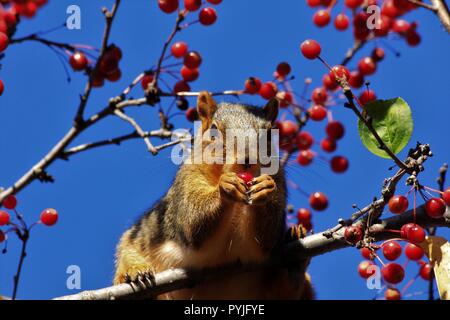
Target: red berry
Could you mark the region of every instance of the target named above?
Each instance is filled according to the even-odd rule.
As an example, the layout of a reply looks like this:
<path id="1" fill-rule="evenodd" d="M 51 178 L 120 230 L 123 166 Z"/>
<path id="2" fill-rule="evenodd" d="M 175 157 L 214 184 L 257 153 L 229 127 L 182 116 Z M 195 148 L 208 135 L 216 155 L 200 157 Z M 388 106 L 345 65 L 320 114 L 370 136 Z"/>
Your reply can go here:
<path id="1" fill-rule="evenodd" d="M 345 5 L 349 8 L 354 9 L 360 6 L 361 6 L 364 1 L 362 0 L 345 0 Z"/>
<path id="2" fill-rule="evenodd" d="M 184 58 L 184 65 L 188 68 L 192 69 L 196 69 L 201 65 L 202 61 L 202 59 L 199 53 L 195 51 L 190 51 L 192 52 L 187 53 Z"/>
<path id="3" fill-rule="evenodd" d="M 185 92 L 189 92 L 191 89 L 188 83 L 184 81 L 180 81 L 176 83 L 173 90 L 174 93 Z"/>
<path id="4" fill-rule="evenodd" d="M 267 100 L 268 100 L 276 96 L 278 90 L 277 85 L 273 82 L 265 82 L 261 87 L 259 91 L 259 93 L 261 96 L 263 98 Z"/>
<path id="5" fill-rule="evenodd" d="M 321 211 L 325 210 L 328 206 L 328 200 L 325 194 L 321 192 L 315 192 L 310 195 L 309 201 L 310 205 L 314 210 Z"/>
<path id="6" fill-rule="evenodd" d="M 283 62 L 277 65 L 276 71 L 280 77 L 286 77 L 291 71 L 291 67 L 288 63 L 284 62 Z"/>
<path id="7" fill-rule="evenodd" d="M 429 281 L 433 278 L 433 268 L 431 264 L 427 263 L 424 263 L 420 268 L 419 273 L 422 279 Z"/>
<path id="8" fill-rule="evenodd" d="M 8 11 L 6 11 L 3 13 L 3 17 L 6 23 L 8 28 L 12 28 L 16 25 L 17 21 L 16 13 L 14 13 L 12 9 Z"/>
<path id="9" fill-rule="evenodd" d="M 341 13 L 342 14 L 339 14 L 335 17 L 334 24 L 337 30 L 345 30 L 348 28 L 349 24 L 349 19 L 346 15 Z"/>
<path id="10" fill-rule="evenodd" d="M 407 234 L 410 228 L 416 225 L 413 223 L 408 223 L 406 224 L 401 227 L 400 234 L 401 238 L 406 239 L 408 239 Z"/>
<path id="11" fill-rule="evenodd" d="M 79 52 L 75 52 L 70 58 L 70 63 L 72 67 L 75 71 L 80 71 L 85 70 L 88 64 L 88 61 L 86 57 L 83 53 Z"/>
<path id="12" fill-rule="evenodd" d="M 177 10 L 179 6 L 179 1 L 177 0 L 158 0 L 158 3 L 159 7 L 163 12 L 167 13 L 171 13 Z"/>
<path id="13" fill-rule="evenodd" d="M 5 89 L 3 81 L 0 79 L 0 96 L 4 93 L 4 89 Z"/>
<path id="14" fill-rule="evenodd" d="M 321 148 L 325 151 L 330 153 L 335 151 L 337 147 L 336 141 L 334 139 L 328 138 L 324 138 L 321 142 Z"/>
<path id="15" fill-rule="evenodd" d="M 17 204 L 17 200 L 15 196 L 14 195 L 10 195 L 6 197 L 3 202 L 3 206 L 7 209 L 12 210 L 16 208 Z"/>
<path id="16" fill-rule="evenodd" d="M 319 27 L 322 27 L 327 26 L 331 19 L 329 11 L 325 9 L 320 9 L 322 10 L 319 10 L 314 14 L 313 19 L 314 24 Z"/>
<path id="17" fill-rule="evenodd" d="M 348 168 L 349 162 L 348 164 L 348 159 L 342 156 L 336 156 L 332 158 L 330 162 L 332 170 L 337 173 L 341 173 L 345 172 Z"/>
<path id="18" fill-rule="evenodd" d="M 122 74 L 121 70 L 119 68 L 111 72 L 106 75 L 106 79 L 109 81 L 114 82 L 119 81 L 122 75 Z"/>
<path id="19" fill-rule="evenodd" d="M 335 82 L 337 81 L 332 80 L 329 74 L 325 74 L 322 79 L 323 86 L 328 90 L 332 91 L 336 89 L 338 86 L 339 85 Z"/>
<path id="20" fill-rule="evenodd" d="M 285 108 L 289 106 L 292 102 L 293 101 L 293 97 L 291 93 L 290 92 L 282 91 L 283 92 L 278 92 L 276 96 L 280 102 L 280 106 L 281 108 Z"/>
<path id="21" fill-rule="evenodd" d="M 0 243 L 4 242 L 6 238 L 6 237 L 5 233 L 1 230 L 0 231 Z"/>
<path id="22" fill-rule="evenodd" d="M 196 11 L 201 7 L 202 3 L 202 1 L 200 0 L 184 0 L 184 6 L 186 10 L 191 11 Z"/>
<path id="23" fill-rule="evenodd" d="M 337 140 L 341 139 L 344 135 L 345 131 L 344 127 L 341 122 L 337 121 L 332 121 L 328 123 L 326 127 L 326 132 L 328 136 L 329 137 L 335 140 Z"/>
<path id="24" fill-rule="evenodd" d="M 360 60 L 358 64 L 358 69 L 361 74 L 364 75 L 364 76 L 373 74 L 376 70 L 376 64 L 372 58 L 370 57 L 365 57 Z"/>
<path id="25" fill-rule="evenodd" d="M 112 45 L 109 49 L 108 53 L 116 60 L 119 61 L 121 60 L 123 56 L 122 51 L 120 48 L 115 45 Z"/>
<path id="26" fill-rule="evenodd" d="M 304 56 L 308 59 L 313 59 L 317 58 L 320 54 L 321 52 L 321 48 L 319 44 L 319 43 L 314 40 L 308 39 L 310 40 L 305 40 L 301 45 L 301 51 Z"/>
<path id="27" fill-rule="evenodd" d="M 400 256 L 402 252 L 402 248 L 400 244 L 396 241 L 391 240 L 387 242 L 382 246 L 383 250 L 383 254 L 387 260 L 393 261 L 400 257 Z"/>
<path id="28" fill-rule="evenodd" d="M 406 40 L 409 46 L 416 46 L 421 42 L 421 38 L 419 34 L 414 30 L 413 29 L 409 29 L 406 34 Z"/>
<path id="29" fill-rule="evenodd" d="M 376 100 L 376 96 L 374 91 L 370 89 L 368 90 L 364 90 L 359 97 L 360 102 L 364 105 L 372 101 Z"/>
<path id="30" fill-rule="evenodd" d="M 389 209 L 392 213 L 397 214 L 401 214 L 405 212 L 408 208 L 409 204 L 408 200 L 405 196 L 399 195 L 395 195 L 390 198 L 388 205 Z"/>
<path id="31" fill-rule="evenodd" d="M 364 83 L 364 78 L 363 76 L 360 72 L 356 71 L 352 71 L 350 74 L 350 76 L 348 82 L 351 87 L 356 88 L 360 88 Z"/>
<path id="32" fill-rule="evenodd" d="M 183 66 L 180 72 L 182 76 L 185 81 L 190 82 L 194 81 L 198 78 L 199 74 L 199 73 L 198 69 L 190 69 L 184 66 Z"/>
<path id="33" fill-rule="evenodd" d="M 315 121 L 320 121 L 326 118 L 327 114 L 327 109 L 321 105 L 319 104 L 315 104 L 308 110 L 311 119 Z"/>
<path id="34" fill-rule="evenodd" d="M 345 240 L 353 244 L 355 244 L 363 239 L 363 232 L 360 226 L 349 226 L 345 228 L 344 235 Z"/>
<path id="35" fill-rule="evenodd" d="M 187 54 L 188 50 L 188 45 L 184 42 L 180 41 L 175 43 L 171 46 L 171 51 L 172 55 L 176 58 L 182 58 Z"/>
<path id="36" fill-rule="evenodd" d="M 0 33 L 0 53 L 4 51 L 5 51 L 9 44 L 9 39 L 7 35 L 5 33 L 1 32 Z"/>
<path id="37" fill-rule="evenodd" d="M 311 219 L 312 215 L 310 210 L 305 208 L 299 208 L 297 212 L 297 218 L 300 224 L 311 222 Z"/>
<path id="38" fill-rule="evenodd" d="M 192 108 L 187 109 L 186 112 L 186 117 L 188 121 L 193 122 L 199 119 L 198 113 L 196 109 L 191 107 Z"/>
<path id="39" fill-rule="evenodd" d="M 279 134 L 281 138 L 290 138 L 295 136 L 298 131 L 298 127 L 294 122 L 289 120 L 287 120 L 283 121 L 277 122 L 277 127 L 279 130 Z"/>
<path id="40" fill-rule="evenodd" d="M 407 229 L 407 234 L 406 232 L 407 238 L 410 242 L 415 244 L 419 244 L 425 240 L 426 235 L 424 229 L 418 225 L 413 225 Z"/>
<path id="41" fill-rule="evenodd" d="M 249 186 L 251 185 L 252 181 L 254 178 L 252 174 L 248 172 L 243 172 L 238 174 L 238 177 L 243 180 L 246 185 Z"/>
<path id="42" fill-rule="evenodd" d="M 309 165 L 312 161 L 314 157 L 314 155 L 312 151 L 310 150 L 303 150 L 299 152 L 297 159 L 297 161 L 300 165 L 305 166 Z"/>
<path id="43" fill-rule="evenodd" d="M 432 218 L 437 218 L 435 219 L 441 218 L 444 214 L 446 210 L 446 204 L 442 198 L 430 198 L 426 203 L 425 208 L 427 215 L 431 217 Z"/>
<path id="44" fill-rule="evenodd" d="M 423 249 L 421 247 L 411 243 L 408 243 L 405 248 L 405 254 L 408 259 L 416 261 L 421 259 L 423 257 L 424 253 Z"/>
<path id="45" fill-rule="evenodd" d="M 260 80 L 258 78 L 252 77 L 250 77 L 246 80 L 245 85 L 245 91 L 250 94 L 254 94 L 258 93 L 260 89 L 262 84 Z"/>
<path id="46" fill-rule="evenodd" d="M 405 274 L 404 270 L 402 266 L 396 263 L 389 263 L 382 267 L 381 272 L 382 275 L 384 280 L 389 283 L 393 284 L 397 284 L 401 282 L 404 278 Z"/>
<path id="47" fill-rule="evenodd" d="M 146 90 L 151 82 L 153 82 L 154 78 L 154 74 L 152 73 L 148 73 L 144 75 L 141 81 L 141 85 L 144 90 Z"/>
<path id="48" fill-rule="evenodd" d="M 215 9 L 210 7 L 206 7 L 201 10 L 199 14 L 199 19 L 200 23 L 206 26 L 208 26 L 213 24 L 216 22 L 217 18 L 216 10 Z"/>
<path id="49" fill-rule="evenodd" d="M 42 223 L 48 226 L 53 226 L 58 220 L 58 214 L 56 210 L 51 208 L 47 209 L 45 209 L 41 214 L 40 219 Z"/>
<path id="50" fill-rule="evenodd" d="M 363 247 L 360 251 L 362 256 L 366 259 L 369 260 L 373 260 L 375 259 L 375 255 L 374 251 L 367 247 Z"/>
<path id="51" fill-rule="evenodd" d="M 335 65 L 337 66 L 332 67 L 332 70 L 330 70 L 329 75 L 331 80 L 335 82 L 337 81 L 337 78 L 345 78 L 347 81 L 350 77 L 350 73 L 348 69 L 344 66 L 340 65 Z"/>
<path id="52" fill-rule="evenodd" d="M 298 149 L 301 150 L 305 150 L 309 149 L 312 145 L 314 141 L 314 139 L 312 135 L 309 132 L 305 131 L 301 131 L 296 137 L 296 144 Z"/>
<path id="53" fill-rule="evenodd" d="M 383 37 L 387 35 L 389 33 L 391 24 L 391 18 L 387 16 L 382 14 L 377 22 L 377 28 L 374 29 L 374 31 L 375 35 L 379 37 Z"/>
<path id="54" fill-rule="evenodd" d="M 399 9 L 397 8 L 392 0 L 384 0 L 381 9 L 381 14 L 384 15 L 385 15 L 391 18 L 394 18 L 400 15 Z"/>
<path id="55" fill-rule="evenodd" d="M 10 216 L 8 212 L 1 210 L 0 211 L 0 226 L 3 226 L 8 224 L 10 220 Z"/>
<path id="56" fill-rule="evenodd" d="M 392 30 L 398 33 L 405 33 L 409 30 L 410 26 L 409 22 L 405 21 L 407 20 L 400 19 L 396 19 L 392 24 Z"/>
<path id="57" fill-rule="evenodd" d="M 101 72 L 97 72 L 97 73 L 93 75 L 92 80 L 92 85 L 94 88 L 98 88 L 103 86 L 105 81 L 105 77 Z"/>
<path id="58" fill-rule="evenodd" d="M 450 187 L 446 189 L 443 193 L 442 197 L 447 206 L 450 206 Z"/>
<path id="59" fill-rule="evenodd" d="M 397 300 L 401 300 L 401 294 L 399 290 L 395 288 L 387 288 L 384 295 L 386 300 L 393 300 L 391 301 Z"/>
<path id="60" fill-rule="evenodd" d="M 367 261 L 362 261 L 358 266 L 358 272 L 361 277 L 365 279 L 367 279 L 374 274 L 375 274 L 376 270 L 376 267 L 374 262 L 369 260 L 365 260 Z"/>
<path id="61" fill-rule="evenodd" d="M 307 4 L 311 7 L 316 7 L 321 5 L 321 0 L 307 0 Z"/>
<path id="62" fill-rule="evenodd" d="M 223 1 L 221 0 L 207 0 L 207 2 L 212 3 L 210 4 L 217 5 L 219 4 Z"/>
<path id="63" fill-rule="evenodd" d="M 324 104 L 326 101 L 328 97 L 328 95 L 326 89 L 322 87 L 317 87 L 319 88 L 315 88 L 312 93 L 312 100 L 317 104 Z"/>

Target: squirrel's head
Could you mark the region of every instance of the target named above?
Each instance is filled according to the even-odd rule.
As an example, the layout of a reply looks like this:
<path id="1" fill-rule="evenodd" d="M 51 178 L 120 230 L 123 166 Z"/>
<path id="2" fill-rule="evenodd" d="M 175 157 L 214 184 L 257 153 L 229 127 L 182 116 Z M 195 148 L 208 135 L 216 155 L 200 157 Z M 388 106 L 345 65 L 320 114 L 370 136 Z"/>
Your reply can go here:
<path id="1" fill-rule="evenodd" d="M 269 161 L 279 160 L 273 156 L 271 129 L 275 128 L 275 123 L 278 113 L 279 105 L 278 100 L 272 99 L 262 108 L 248 105 L 227 103 L 223 103 L 217 104 L 208 92 L 201 92 L 198 98 L 197 107 L 198 114 L 201 121 L 201 127 L 203 146 L 202 150 L 205 158 L 205 153 L 211 155 L 215 160 L 222 159 L 224 165 L 219 165 L 222 172 L 230 171 L 237 172 L 241 172 L 246 171 L 251 172 L 255 175 L 259 175 L 262 166 L 270 166 Z"/>

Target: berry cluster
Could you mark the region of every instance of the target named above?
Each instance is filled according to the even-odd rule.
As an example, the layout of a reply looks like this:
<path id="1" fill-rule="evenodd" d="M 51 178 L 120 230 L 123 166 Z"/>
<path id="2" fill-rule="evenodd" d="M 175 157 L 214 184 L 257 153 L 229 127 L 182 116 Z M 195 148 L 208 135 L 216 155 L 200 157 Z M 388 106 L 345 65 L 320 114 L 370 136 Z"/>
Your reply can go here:
<path id="1" fill-rule="evenodd" d="M 419 44 L 421 39 L 416 30 L 417 26 L 416 22 L 410 23 L 402 18 L 403 15 L 417 8 L 416 5 L 407 0 L 371 0 L 367 1 L 361 0 L 344 0 L 344 9 L 334 17 L 333 23 L 335 28 L 340 31 L 344 31 L 348 29 L 351 21 L 353 28 L 353 34 L 356 40 L 365 41 L 372 38 L 378 38 L 385 37 L 390 33 L 397 34 L 405 39 L 410 46 L 415 46 Z M 310 7 L 319 8 L 313 15 L 313 21 L 316 26 L 322 28 L 328 25 L 331 20 L 331 12 L 338 2 L 330 0 L 307 0 L 307 3 Z M 373 22 L 369 21 L 371 10 L 368 14 L 367 6 L 378 5 L 381 1 L 381 14 L 379 20 Z M 351 11 L 350 18 L 344 11 Z M 370 27 L 370 23 L 375 24 Z"/>
<path id="2" fill-rule="evenodd" d="M 203 4 L 201 0 L 184 0 L 184 13 L 189 12 L 194 12 L 200 10 L 198 14 L 198 21 L 203 25 L 207 26 L 211 25 L 215 23 L 217 19 L 217 14 L 215 9 L 211 7 L 207 7 L 201 8 Z M 180 5 L 179 0 L 158 0 L 158 4 L 160 9 L 164 12 L 168 14 L 172 13 L 178 10 Z M 211 4 L 216 5 L 220 4 L 223 0 L 207 0 L 207 2 Z"/>

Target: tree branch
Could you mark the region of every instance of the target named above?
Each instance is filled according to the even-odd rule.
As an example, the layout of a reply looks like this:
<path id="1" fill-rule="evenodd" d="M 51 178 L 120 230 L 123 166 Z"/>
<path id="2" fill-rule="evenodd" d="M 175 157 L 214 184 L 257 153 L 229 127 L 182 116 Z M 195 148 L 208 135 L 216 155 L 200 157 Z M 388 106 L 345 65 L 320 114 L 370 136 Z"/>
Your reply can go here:
<path id="1" fill-rule="evenodd" d="M 450 12 L 445 0 L 431 0 L 432 6 L 436 9 L 435 13 L 438 17 L 441 23 L 448 33 L 450 33 Z"/>
<path id="2" fill-rule="evenodd" d="M 59 300 L 100 300 L 123 299 L 140 299 L 152 297 L 175 290 L 191 287 L 207 281 L 225 277 L 231 274 L 250 272 L 266 268 L 276 268 L 285 267 L 292 263 L 333 251 L 352 246 L 344 240 L 344 229 L 335 233 L 333 237 L 327 237 L 322 233 L 313 234 L 297 241 L 286 244 L 279 254 L 275 255 L 274 258 L 263 264 L 252 264 L 244 265 L 237 263 L 215 268 L 198 270 L 184 269 L 170 269 L 154 275 L 151 279 L 140 284 L 122 284 L 97 290 L 87 291 L 76 294 L 55 298 Z M 414 214 L 412 209 L 401 215 L 397 215 L 383 220 L 371 227 L 371 231 L 377 242 L 393 238 L 398 238 L 398 233 L 394 233 L 389 230 L 399 230 L 405 224 L 414 221 Z M 432 219 L 426 214 L 424 205 L 417 208 L 416 217 L 416 222 L 424 227 L 438 226 L 443 227 L 450 227 L 450 222 L 443 219 Z M 447 207 L 447 214 L 450 214 L 450 209 Z"/>

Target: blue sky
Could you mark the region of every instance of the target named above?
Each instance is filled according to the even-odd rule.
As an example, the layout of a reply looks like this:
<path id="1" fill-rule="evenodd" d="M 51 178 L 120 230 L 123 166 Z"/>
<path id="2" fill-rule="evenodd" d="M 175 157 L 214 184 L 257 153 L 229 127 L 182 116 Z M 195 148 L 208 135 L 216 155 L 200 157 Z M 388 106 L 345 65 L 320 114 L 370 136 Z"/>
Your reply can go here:
<path id="1" fill-rule="evenodd" d="M 73 157 L 69 162 L 57 161 L 48 171 L 57 179 L 55 184 L 45 185 L 35 182 L 19 195 L 19 209 L 29 222 L 36 221 L 42 209 L 54 206 L 60 213 L 60 221 L 53 229 L 40 226 L 33 231 L 19 289 L 19 298 L 44 299 L 75 292 L 66 288 L 66 268 L 71 265 L 79 265 L 82 273 L 81 289 L 94 289 L 109 285 L 112 278 L 115 246 L 122 232 L 169 187 L 177 169 L 170 161 L 168 150 L 155 157 L 148 154 L 142 141 L 133 141 L 118 147 L 103 148 Z M 289 0 L 276 3 L 270 0 L 250 1 L 225 0 L 218 8 L 218 22 L 212 27 L 195 25 L 183 31 L 176 39 L 185 41 L 204 56 L 200 78 L 192 86 L 193 90 L 209 90 L 240 89 L 248 76 L 256 76 L 269 80 L 278 62 L 288 61 L 293 68 L 295 90 L 301 92 L 304 77 L 312 77 L 314 85 L 319 85 L 325 68 L 318 62 L 304 59 L 299 52 L 299 45 L 306 38 L 317 39 L 322 45 L 322 55 L 331 64 L 339 64 L 352 41 L 351 32 L 339 33 L 331 26 L 321 30 L 311 25 L 313 11 L 303 1 Z M 72 82 L 68 84 L 62 67 L 56 56 L 44 46 L 34 43 L 26 43 L 9 47 L 0 74 L 6 85 L 6 92 L 0 99 L 0 185 L 9 186 L 43 156 L 70 127 L 85 80 L 81 74 L 72 74 Z M 384 45 L 386 57 L 371 80 L 371 86 L 381 98 L 403 97 L 411 106 L 415 122 L 410 147 L 417 141 L 430 143 L 435 156 L 427 163 L 421 181 L 434 188 L 439 166 L 450 159 L 448 136 L 449 101 L 448 54 L 450 49 L 449 38 L 431 13 L 421 10 L 406 15 L 409 20 L 418 20 L 422 42 L 417 48 L 410 48 L 401 40 L 391 40 L 387 43 L 402 54 L 399 59 Z M 345 123 L 347 132 L 336 153 L 348 156 L 351 166 L 345 175 L 333 175 L 325 161 L 317 161 L 307 168 L 290 169 L 287 177 L 307 192 L 321 190 L 329 195 L 330 206 L 325 212 L 314 212 L 315 230 L 322 230 L 336 223 L 338 218 L 348 216 L 354 203 L 363 206 L 379 193 L 383 179 L 389 175 L 390 162 L 372 155 L 362 145 L 357 134 L 356 118 L 347 110 L 337 105 L 333 110 L 333 117 Z M 155 64 L 163 43 L 173 26 L 175 15 L 162 14 L 153 0 L 123 1 L 111 34 L 111 40 L 123 49 L 124 55 L 121 66 L 124 75 L 120 81 L 93 92 L 86 113 L 91 114 L 105 105 L 109 97 L 116 95 L 139 73 Z M 375 295 L 357 275 L 356 269 L 361 257 L 355 249 L 346 249 L 313 259 L 310 270 L 319 299 L 371 299 Z M 51 1 L 34 19 L 20 24 L 18 36 L 27 35 L 38 30 L 45 30 L 65 22 L 67 5 L 75 3 L 82 8 L 82 30 L 60 30 L 47 36 L 51 39 L 99 46 L 104 24 L 99 5 L 89 1 Z M 10 294 L 19 251 L 19 241 L 11 236 L 8 254 L 0 256 L 0 293 Z M 87 142 L 130 132 L 130 128 L 119 120 L 111 119 L 84 133 L 77 142 Z M 147 130 L 158 128 L 156 109 L 144 108 L 130 113 L 138 118 Z M 291 189 L 289 202 L 297 208 L 307 205 L 307 199 L 299 192 Z M 308 124 L 308 130 L 320 138 L 324 137 L 325 122 Z M 418 279 L 408 292 L 418 293 L 427 289 L 424 282 Z M 407 279 L 399 287 L 403 287 L 417 272 L 416 268 L 407 268 Z M 242 97 L 242 101 L 260 104 L 264 103 L 259 97 Z M 376 44 L 369 44 L 356 58 L 369 53 Z M 182 116 L 173 121 L 179 126 L 189 126 Z M 139 98 L 142 94 L 139 88 L 132 95 Z M 414 295 L 413 298 L 426 298 L 426 295 Z M 358 60 L 353 60 L 349 66 L 354 67 Z M 101 1 L 109 6 L 113 1 Z M 450 232 L 439 231 L 446 237 Z M 222 98 L 231 102 L 235 98 Z M 163 105 L 168 108 L 169 99 Z"/>

